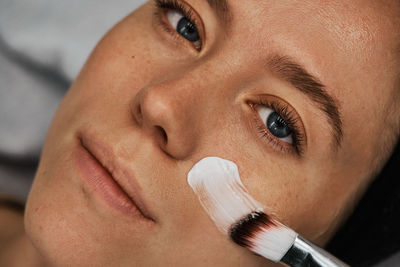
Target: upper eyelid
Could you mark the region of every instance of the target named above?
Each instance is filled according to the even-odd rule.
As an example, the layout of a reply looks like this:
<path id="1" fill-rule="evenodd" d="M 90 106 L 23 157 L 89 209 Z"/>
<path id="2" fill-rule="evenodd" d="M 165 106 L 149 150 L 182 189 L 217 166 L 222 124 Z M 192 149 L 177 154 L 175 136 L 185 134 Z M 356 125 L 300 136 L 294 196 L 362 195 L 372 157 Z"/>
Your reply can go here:
<path id="1" fill-rule="evenodd" d="M 204 26 L 202 22 L 197 19 L 200 17 L 198 13 L 194 10 L 194 8 L 184 1 L 177 0 L 167 1 L 162 1 L 156 0 L 158 7 L 160 7 L 163 5 L 170 5 L 168 8 L 172 10 L 176 10 L 176 11 L 180 12 L 193 23 L 194 23 L 197 29 L 198 29 L 200 25 L 200 28 L 204 28 Z"/>

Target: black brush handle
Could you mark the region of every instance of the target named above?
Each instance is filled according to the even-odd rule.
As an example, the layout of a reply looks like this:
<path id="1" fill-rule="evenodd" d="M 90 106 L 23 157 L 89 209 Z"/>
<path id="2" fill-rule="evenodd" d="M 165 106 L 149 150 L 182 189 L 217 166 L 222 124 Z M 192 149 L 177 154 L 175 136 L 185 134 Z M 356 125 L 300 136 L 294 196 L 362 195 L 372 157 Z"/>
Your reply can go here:
<path id="1" fill-rule="evenodd" d="M 326 251 L 302 237 L 298 235 L 292 246 L 288 251 L 283 257 L 280 261 L 292 267 L 345 267 L 349 266 Z"/>

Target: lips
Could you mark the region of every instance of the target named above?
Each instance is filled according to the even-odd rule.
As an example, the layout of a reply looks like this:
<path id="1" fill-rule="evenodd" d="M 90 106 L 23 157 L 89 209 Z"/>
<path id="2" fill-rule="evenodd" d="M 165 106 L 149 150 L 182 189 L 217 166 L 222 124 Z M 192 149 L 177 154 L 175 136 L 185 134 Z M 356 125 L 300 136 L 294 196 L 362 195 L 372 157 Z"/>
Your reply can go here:
<path id="1" fill-rule="evenodd" d="M 151 222 L 155 222 L 154 218 L 148 209 L 141 194 L 141 188 L 137 182 L 132 170 L 123 164 L 117 156 L 113 152 L 112 148 L 106 144 L 89 136 L 81 133 L 78 137 L 79 142 L 75 152 L 76 165 L 86 186 L 97 196 L 98 196 L 112 208 L 117 210 L 125 215 L 132 217 L 136 217 Z"/>

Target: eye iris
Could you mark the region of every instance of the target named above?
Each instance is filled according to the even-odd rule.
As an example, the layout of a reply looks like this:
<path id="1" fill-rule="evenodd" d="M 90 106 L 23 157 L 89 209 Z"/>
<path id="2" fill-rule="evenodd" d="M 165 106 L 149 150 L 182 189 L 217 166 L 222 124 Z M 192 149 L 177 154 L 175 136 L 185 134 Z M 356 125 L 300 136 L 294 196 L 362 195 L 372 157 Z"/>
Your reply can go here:
<path id="1" fill-rule="evenodd" d="M 199 34 L 195 26 L 191 21 L 184 17 L 182 17 L 179 21 L 177 25 L 177 30 L 183 37 L 192 42 L 195 42 L 199 40 L 200 38 Z"/>
<path id="2" fill-rule="evenodd" d="M 266 124 L 269 131 L 275 136 L 279 138 L 283 138 L 288 137 L 291 133 L 290 129 L 289 128 L 283 118 L 276 112 L 273 112 L 268 116 Z"/>

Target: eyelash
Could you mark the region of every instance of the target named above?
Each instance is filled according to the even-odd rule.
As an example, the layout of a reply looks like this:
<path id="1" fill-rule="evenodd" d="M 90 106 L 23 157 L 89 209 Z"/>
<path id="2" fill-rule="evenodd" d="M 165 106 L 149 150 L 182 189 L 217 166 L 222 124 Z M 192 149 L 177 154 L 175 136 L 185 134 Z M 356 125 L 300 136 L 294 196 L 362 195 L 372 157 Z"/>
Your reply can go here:
<path id="1" fill-rule="evenodd" d="M 298 116 L 294 111 L 290 110 L 287 104 L 284 104 L 277 100 L 270 100 L 260 96 L 255 103 L 249 103 L 255 114 L 255 119 L 256 127 L 261 138 L 265 140 L 279 150 L 283 152 L 294 152 L 300 156 L 303 154 L 305 140 L 300 126 L 301 122 Z M 265 124 L 261 120 L 256 107 L 260 105 L 271 109 L 276 112 L 284 119 L 292 134 L 293 144 L 286 143 L 273 135 L 267 128 Z"/>
<path id="2" fill-rule="evenodd" d="M 165 13 L 164 10 L 173 10 L 178 12 L 182 14 L 186 18 L 195 26 L 197 30 L 199 30 L 198 23 L 195 17 L 191 8 L 186 6 L 177 0 L 155 0 L 156 10 L 154 14 L 158 22 L 166 32 L 176 39 L 188 41 L 179 34 L 177 32 L 175 29 L 173 29 L 169 23 L 165 21 L 164 17 Z M 200 51 L 202 47 L 202 43 L 201 38 L 198 44 L 192 43 L 196 50 Z"/>

